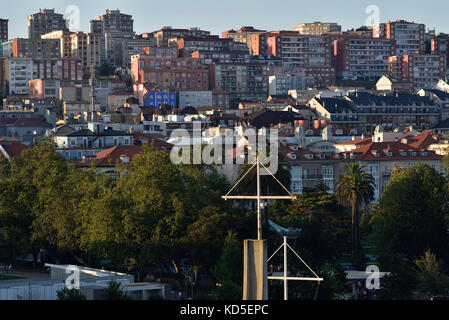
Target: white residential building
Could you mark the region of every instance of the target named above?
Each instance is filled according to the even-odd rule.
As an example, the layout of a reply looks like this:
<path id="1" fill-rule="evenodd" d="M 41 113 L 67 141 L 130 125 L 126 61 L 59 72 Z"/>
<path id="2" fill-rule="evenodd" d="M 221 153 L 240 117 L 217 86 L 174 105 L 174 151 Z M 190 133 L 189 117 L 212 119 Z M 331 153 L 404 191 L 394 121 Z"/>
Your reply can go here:
<path id="1" fill-rule="evenodd" d="M 186 106 L 199 107 L 203 107 L 212 106 L 212 91 L 182 91 L 178 92 L 178 100 L 179 98 L 178 107 L 181 108 L 185 108 Z"/>
<path id="2" fill-rule="evenodd" d="M 31 58 L 8 58 L 8 71 L 7 69 L 9 88 L 9 94 L 29 94 L 29 81 L 33 80 L 33 62 Z"/>

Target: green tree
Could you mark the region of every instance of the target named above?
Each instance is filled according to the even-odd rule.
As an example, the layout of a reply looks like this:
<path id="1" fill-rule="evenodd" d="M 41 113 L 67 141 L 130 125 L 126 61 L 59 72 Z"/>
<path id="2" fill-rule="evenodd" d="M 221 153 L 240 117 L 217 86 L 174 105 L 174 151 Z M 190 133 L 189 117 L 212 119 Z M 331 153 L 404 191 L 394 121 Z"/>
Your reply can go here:
<path id="1" fill-rule="evenodd" d="M 299 197 L 284 207 L 276 203 L 272 207 L 281 207 L 276 210 L 269 210 L 272 220 L 285 228 L 291 227 L 300 229 L 301 231 L 296 242 L 297 249 L 307 256 L 309 262 L 319 267 L 327 261 L 334 262 L 346 252 L 350 246 L 350 219 L 346 212 L 344 207 L 339 204 L 335 196 L 328 193 L 326 188 L 321 183 L 315 188 L 305 188 Z M 274 237 L 278 238 L 278 234 Z"/>
<path id="2" fill-rule="evenodd" d="M 340 178 L 337 185 L 336 194 L 341 203 L 346 206 L 351 206 L 352 210 L 352 253 L 354 257 L 360 256 L 359 212 L 360 206 L 369 204 L 374 198 L 375 181 L 372 175 L 365 171 L 365 169 L 358 163 L 354 163 L 346 166 L 345 174 L 343 174 Z"/>
<path id="3" fill-rule="evenodd" d="M 59 300 L 86 300 L 86 296 L 79 290 L 74 288 L 70 289 L 69 289 L 66 287 L 56 291 L 58 299 Z"/>
<path id="4" fill-rule="evenodd" d="M 416 259 L 415 263 L 418 269 L 418 273 L 417 273 L 419 281 L 417 288 L 419 293 L 422 295 L 428 294 L 435 295 L 447 295 L 449 286 L 449 278 L 443 273 L 442 268 L 442 263 L 437 259 L 435 255 L 428 250 L 420 259 Z"/>
<path id="5" fill-rule="evenodd" d="M 113 280 L 112 280 L 107 283 L 107 286 L 105 290 L 105 291 L 101 296 L 101 300 L 132 300 L 131 296 L 121 288 L 121 283 L 117 281 Z"/>
<path id="6" fill-rule="evenodd" d="M 243 251 L 239 244 L 235 233 L 229 232 L 222 251 L 220 262 L 212 269 L 212 273 L 216 279 L 218 283 L 217 295 L 219 299 L 242 300 L 242 287 L 243 279 L 242 281 L 243 269 Z"/>
<path id="7" fill-rule="evenodd" d="M 381 289 L 376 292 L 377 298 L 381 300 L 413 300 L 415 297 L 415 293 L 418 283 L 416 270 L 413 266 L 408 263 L 399 263 L 391 267 L 394 269 L 388 269 L 391 273 L 385 276 L 383 284 Z"/>
<path id="8" fill-rule="evenodd" d="M 421 256 L 429 249 L 445 261 L 449 261 L 448 257 L 447 248 L 449 241 L 449 236 L 447 232 L 448 202 L 448 195 L 446 181 L 436 170 L 425 164 L 419 164 L 406 169 L 396 170 L 386 186 L 372 217 L 373 231 L 373 239 L 378 248 L 382 249 L 379 253 L 379 259 L 386 270 L 403 260 L 411 262 Z"/>
<path id="9" fill-rule="evenodd" d="M 111 65 L 105 62 L 101 64 L 99 72 L 100 74 L 100 76 L 111 76 L 115 75 L 115 68 Z"/>

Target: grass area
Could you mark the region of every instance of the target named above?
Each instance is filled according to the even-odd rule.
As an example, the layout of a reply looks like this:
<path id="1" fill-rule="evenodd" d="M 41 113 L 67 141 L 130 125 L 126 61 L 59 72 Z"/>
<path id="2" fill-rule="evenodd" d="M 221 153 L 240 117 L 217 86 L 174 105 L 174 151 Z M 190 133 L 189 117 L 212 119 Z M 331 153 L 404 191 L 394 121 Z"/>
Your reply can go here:
<path id="1" fill-rule="evenodd" d="M 0 281 L 4 280 L 8 280 L 23 279 L 23 277 L 14 276 L 6 275 L 0 275 Z"/>

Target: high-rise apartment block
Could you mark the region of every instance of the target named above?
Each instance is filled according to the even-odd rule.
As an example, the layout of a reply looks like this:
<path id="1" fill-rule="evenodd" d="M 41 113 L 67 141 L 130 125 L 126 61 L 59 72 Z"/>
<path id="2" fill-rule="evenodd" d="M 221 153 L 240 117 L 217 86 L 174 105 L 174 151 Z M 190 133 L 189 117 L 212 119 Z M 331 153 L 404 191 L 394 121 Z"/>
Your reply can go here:
<path id="1" fill-rule="evenodd" d="M 28 38 L 40 38 L 41 35 L 49 33 L 56 30 L 60 30 L 69 31 L 67 27 L 67 23 L 62 14 L 55 13 L 55 9 L 41 9 L 38 13 L 32 14 L 28 16 Z"/>
<path id="2" fill-rule="evenodd" d="M 209 81 L 210 85 L 210 89 L 214 90 L 227 91 L 230 96 L 230 100 L 241 99 L 257 99 L 266 98 L 268 94 L 268 85 L 267 68 L 265 64 L 253 63 L 212 63 L 209 68 L 210 76 Z"/>
<path id="3" fill-rule="evenodd" d="M 7 71 L 7 66 L 8 61 L 6 58 L 0 57 L 0 95 L 2 96 L 6 94 L 7 82 L 7 77 L 5 73 L 6 69 Z"/>
<path id="4" fill-rule="evenodd" d="M 5 74 L 7 77 L 7 82 L 9 85 L 9 94 L 13 94 L 17 95 L 22 94 L 28 94 L 29 90 L 29 81 L 33 80 L 33 62 L 31 58 L 21 58 L 7 58 L 8 61 L 5 66 Z"/>
<path id="5" fill-rule="evenodd" d="M 392 78 L 409 81 L 413 90 L 432 88 L 439 80 L 444 78 L 446 67 L 446 57 L 442 55 L 426 54 L 417 53 L 413 54 L 409 54 L 400 56 L 391 56 L 389 59 L 389 73 Z"/>
<path id="6" fill-rule="evenodd" d="M 55 59 L 33 59 L 33 78 L 46 79 L 55 79 L 63 81 L 81 81 L 83 78 L 83 72 L 80 58 L 59 58 Z"/>
<path id="7" fill-rule="evenodd" d="M 374 26 L 373 29 L 373 37 L 383 38 L 396 40 L 396 48 L 395 55 L 415 54 L 416 52 L 425 53 L 425 25 L 412 22 L 408 22 L 403 20 L 397 20 L 397 21 L 385 23 L 381 23 L 378 27 Z"/>
<path id="8" fill-rule="evenodd" d="M 210 36 L 210 31 L 205 31 L 200 29 L 196 27 L 185 29 L 175 29 L 169 26 L 167 26 L 157 31 L 152 32 L 153 37 L 157 39 L 157 45 L 161 47 L 168 47 L 168 40 L 171 38 L 188 36 L 193 37 L 199 37 Z"/>
<path id="9" fill-rule="evenodd" d="M 78 33 L 71 34 L 68 38 L 67 48 L 70 53 L 70 57 L 80 57 L 83 68 L 88 68 L 93 65 L 100 68 L 102 61 L 102 56 L 104 56 L 104 49 L 101 45 L 103 36 L 102 34 L 77 32 Z"/>
<path id="10" fill-rule="evenodd" d="M 234 49 L 234 43 L 233 39 L 224 39 L 217 36 L 207 36 L 199 37 L 185 36 L 183 37 L 178 37 L 169 39 L 167 43 L 176 42 L 178 47 L 178 55 L 181 57 L 191 57 L 192 53 L 200 50 L 216 52 L 221 52 L 230 51 Z"/>
<path id="11" fill-rule="evenodd" d="M 133 33 L 133 20 L 131 15 L 124 14 L 119 11 L 121 10 L 110 10 L 108 9 L 104 15 L 99 16 L 94 20 L 90 20 L 90 33 L 111 33 L 118 32 Z"/>
<path id="12" fill-rule="evenodd" d="M 388 73 L 388 69 L 389 57 L 395 54 L 395 40 L 379 38 L 353 37 L 345 37 L 337 40 L 334 43 L 335 67 L 336 67 L 337 77 L 344 79 L 365 80 L 370 81 L 377 80 L 382 76 Z"/>
<path id="13" fill-rule="evenodd" d="M 269 93 L 269 95 L 288 95 L 288 90 L 298 90 L 298 91 L 306 89 L 306 73 L 304 68 L 300 68 L 272 67 L 268 67 Z"/>
<path id="14" fill-rule="evenodd" d="M 8 41 L 8 19 L 0 19 L 0 42 Z"/>
<path id="15" fill-rule="evenodd" d="M 251 42 L 252 40 L 252 36 L 268 32 L 265 30 L 258 30 L 251 26 L 244 26 L 237 30 L 233 30 L 233 29 L 223 32 L 222 33 L 222 38 L 232 38 L 235 42 L 239 43 L 243 43 L 247 45 L 251 53 L 251 50 L 252 46 Z"/>
<path id="16" fill-rule="evenodd" d="M 26 38 L 15 38 L 3 44 L 4 48 L 5 46 L 5 56 L 16 57 L 27 57 L 35 59 L 38 58 L 56 58 L 61 57 L 61 43 L 58 39 L 54 39 Z M 10 48 L 6 48 L 6 47 L 10 46 Z"/>
<path id="17" fill-rule="evenodd" d="M 273 55 L 282 59 L 286 67 L 301 67 L 306 69 L 306 75 L 307 79 L 306 84 L 307 87 L 323 87 L 331 85 L 335 83 L 335 70 L 332 66 L 332 45 L 329 37 L 321 36 L 313 36 L 301 35 L 297 32 L 293 31 L 278 31 L 270 33 L 266 40 L 267 49 L 267 53 Z"/>
<path id="18" fill-rule="evenodd" d="M 433 54 L 440 55 L 444 55 L 446 58 L 446 62 L 449 61 L 449 35 L 444 35 L 446 36 L 440 36 L 436 37 L 431 40 L 431 53 Z M 446 67 L 448 67 L 447 64 Z"/>
<path id="19" fill-rule="evenodd" d="M 329 23 L 317 21 L 318 22 L 309 23 L 305 23 L 299 24 L 293 27 L 293 30 L 299 32 L 300 34 L 307 35 L 321 35 L 325 33 L 332 32 L 340 32 L 341 30 L 341 26 L 336 23 Z"/>
<path id="20" fill-rule="evenodd" d="M 214 62 L 219 63 L 247 63 L 251 62 L 250 54 L 246 51 L 239 51 L 235 50 L 231 51 L 216 51 L 200 50 L 192 53 L 191 56 L 194 58 L 201 58 L 207 66 Z"/>
<path id="21" fill-rule="evenodd" d="M 121 57 L 122 61 L 121 65 L 130 66 L 131 60 L 131 56 L 139 54 L 145 54 L 145 48 L 156 48 L 156 39 L 150 38 L 135 37 L 130 39 L 124 39 L 121 44 L 121 51 L 122 49 Z M 175 51 L 177 54 L 176 50 Z"/>
<path id="22" fill-rule="evenodd" d="M 205 67 L 202 59 L 194 58 L 160 58 L 143 55 L 136 55 L 131 57 L 131 71 L 134 83 L 151 83 L 160 88 L 167 89 L 171 89 L 177 91 L 197 91 L 208 90 L 208 71 Z"/>

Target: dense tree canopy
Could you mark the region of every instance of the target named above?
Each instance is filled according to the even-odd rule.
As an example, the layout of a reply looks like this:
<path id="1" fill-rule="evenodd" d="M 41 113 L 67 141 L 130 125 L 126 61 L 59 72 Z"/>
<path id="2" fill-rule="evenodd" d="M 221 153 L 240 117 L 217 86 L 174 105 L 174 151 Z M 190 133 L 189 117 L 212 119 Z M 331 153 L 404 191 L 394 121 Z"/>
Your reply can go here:
<path id="1" fill-rule="evenodd" d="M 374 236 L 377 247 L 382 249 L 380 253 L 386 268 L 403 259 L 411 261 L 420 257 L 429 249 L 447 263 L 449 256 L 447 250 L 449 238 L 447 222 L 448 214 L 448 192 L 445 178 L 434 169 L 425 164 L 419 164 L 408 168 L 396 170 L 390 179 L 381 197 L 372 219 Z"/>

